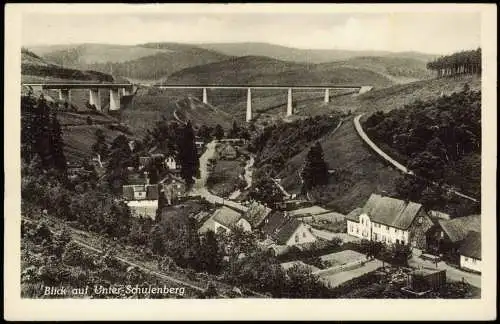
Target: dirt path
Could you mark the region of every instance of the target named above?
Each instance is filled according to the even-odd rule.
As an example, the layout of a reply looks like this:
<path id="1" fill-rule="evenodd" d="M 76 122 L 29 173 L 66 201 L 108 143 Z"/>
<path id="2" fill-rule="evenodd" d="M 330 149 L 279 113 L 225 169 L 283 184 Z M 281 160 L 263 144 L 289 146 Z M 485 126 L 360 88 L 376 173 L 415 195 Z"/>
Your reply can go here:
<path id="1" fill-rule="evenodd" d="M 207 144 L 206 150 L 200 158 L 200 178 L 195 180 L 195 183 L 189 195 L 195 196 L 199 195 L 203 197 L 208 201 L 214 204 L 219 204 L 227 206 L 244 213 L 249 208 L 233 201 L 217 196 L 213 194 L 206 188 L 206 184 L 208 177 L 208 161 L 213 157 L 215 153 L 215 149 L 217 142 L 215 139 Z"/>

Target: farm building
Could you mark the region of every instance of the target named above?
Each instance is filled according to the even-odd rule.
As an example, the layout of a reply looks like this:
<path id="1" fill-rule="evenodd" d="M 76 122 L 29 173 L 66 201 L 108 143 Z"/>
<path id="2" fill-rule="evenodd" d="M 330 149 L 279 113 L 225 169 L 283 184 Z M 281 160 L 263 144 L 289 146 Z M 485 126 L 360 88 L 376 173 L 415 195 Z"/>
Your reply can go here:
<path id="1" fill-rule="evenodd" d="M 348 234 L 359 238 L 377 241 L 389 244 L 409 244 L 413 247 L 420 249 L 426 249 L 426 232 L 432 227 L 433 223 L 428 214 L 420 204 L 382 196 L 373 193 L 362 208 L 357 208 L 346 216 Z"/>
<path id="2" fill-rule="evenodd" d="M 271 209 L 255 201 L 254 201 L 249 204 L 248 209 L 244 214 L 244 218 L 248 220 L 251 225 L 253 229 L 261 227 L 271 212 Z"/>
<path id="3" fill-rule="evenodd" d="M 427 236 L 428 248 L 429 252 L 437 255 L 442 254 L 452 261 L 459 263 L 459 250 L 460 246 L 470 231 L 481 232 L 481 215 L 471 215 L 469 216 L 455 218 L 450 220 L 442 219 L 437 220 L 432 228 L 428 231 Z"/>
<path id="4" fill-rule="evenodd" d="M 231 232 L 234 228 L 239 227 L 246 231 L 251 231 L 251 226 L 249 222 L 238 212 L 230 208 L 223 206 L 215 211 L 210 218 L 205 221 L 198 231 L 201 234 L 206 232 L 210 230 L 216 233 L 221 230 L 228 232 Z"/>
<path id="5" fill-rule="evenodd" d="M 138 217 L 146 217 L 150 218 L 155 219 L 157 208 L 158 210 L 158 200 L 159 194 L 158 185 L 124 185 L 123 188 L 123 198 L 130 209 L 133 216 Z"/>
<path id="6" fill-rule="evenodd" d="M 474 271 L 481 272 L 481 236 L 480 232 L 470 231 L 465 238 L 460 246 L 459 250 L 460 258 L 460 267 L 465 269 Z"/>
<path id="7" fill-rule="evenodd" d="M 262 227 L 262 231 L 266 234 L 267 238 L 273 241 L 278 245 L 285 245 L 290 246 L 299 245 L 305 243 L 315 242 L 317 239 L 311 232 L 308 226 L 298 220 L 285 216 L 285 214 L 281 212 L 276 212 L 271 214 Z"/>

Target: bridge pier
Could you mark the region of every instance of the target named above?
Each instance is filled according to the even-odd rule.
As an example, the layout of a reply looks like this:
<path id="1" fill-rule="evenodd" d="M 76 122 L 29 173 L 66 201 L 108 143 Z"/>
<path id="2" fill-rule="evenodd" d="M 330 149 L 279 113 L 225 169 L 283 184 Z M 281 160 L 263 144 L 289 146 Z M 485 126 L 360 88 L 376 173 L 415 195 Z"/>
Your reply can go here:
<path id="1" fill-rule="evenodd" d="M 207 88 L 203 88 L 203 99 L 202 99 L 204 104 L 208 104 L 207 92 Z"/>
<path id="2" fill-rule="evenodd" d="M 109 110 L 112 111 L 120 110 L 120 93 L 119 88 L 115 88 L 117 89 L 110 89 L 110 101 Z"/>
<path id="3" fill-rule="evenodd" d="M 64 102 L 69 104 L 71 101 L 71 93 L 70 89 L 59 89 L 59 100 L 63 101 Z"/>
<path id="4" fill-rule="evenodd" d="M 327 103 L 329 102 L 330 97 L 329 93 L 329 89 L 325 89 L 324 102 Z"/>
<path id="5" fill-rule="evenodd" d="M 247 93 L 247 103 L 246 116 L 246 120 L 247 122 L 251 121 L 252 117 L 251 97 L 251 88 L 248 88 Z"/>
<path id="6" fill-rule="evenodd" d="M 94 88 L 96 89 L 90 89 L 89 92 L 89 104 L 95 106 L 97 111 L 102 111 L 101 102 L 100 92 L 98 88 Z"/>
<path id="7" fill-rule="evenodd" d="M 132 95 L 136 92 L 137 88 L 137 86 L 135 85 L 130 86 L 132 87 L 124 87 L 123 90 L 123 96 L 128 96 Z"/>
<path id="8" fill-rule="evenodd" d="M 293 114 L 292 97 L 292 88 L 289 88 L 288 91 L 287 109 L 287 116 L 291 116 Z"/>

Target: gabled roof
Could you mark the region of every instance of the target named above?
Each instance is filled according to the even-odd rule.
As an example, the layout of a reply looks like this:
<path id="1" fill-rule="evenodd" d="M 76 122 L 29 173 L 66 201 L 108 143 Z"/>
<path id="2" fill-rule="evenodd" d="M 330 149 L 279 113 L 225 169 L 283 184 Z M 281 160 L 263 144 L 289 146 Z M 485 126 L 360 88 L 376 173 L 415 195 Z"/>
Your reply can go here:
<path id="1" fill-rule="evenodd" d="M 154 200 L 158 199 L 159 195 L 159 192 L 158 185 L 124 185 L 122 189 L 123 191 L 123 198 L 126 200 L 136 200 L 134 193 L 138 191 L 146 192 L 146 196 L 143 200 Z"/>
<path id="2" fill-rule="evenodd" d="M 124 186 L 123 187 L 123 198 L 126 200 L 134 200 L 134 190 L 133 185 L 126 185 Z"/>
<path id="3" fill-rule="evenodd" d="M 248 209 L 243 216 L 251 225 L 254 228 L 259 226 L 270 213 L 271 209 L 257 202 L 252 202 L 248 207 Z"/>
<path id="4" fill-rule="evenodd" d="M 215 211 L 212 217 L 212 219 L 218 223 L 227 227 L 231 227 L 235 225 L 240 219 L 241 218 L 241 214 L 234 210 L 230 208 L 223 206 Z"/>
<path id="5" fill-rule="evenodd" d="M 467 257 L 471 257 L 475 259 L 481 259 L 481 234 L 478 232 L 474 231 L 470 231 L 462 243 L 460 247 L 460 254 L 465 256 Z"/>
<path id="6" fill-rule="evenodd" d="M 290 216 L 309 215 L 313 215 L 322 214 L 330 211 L 322 207 L 318 206 L 314 205 L 316 206 L 313 206 L 302 208 L 295 210 L 290 211 L 289 214 Z"/>
<path id="7" fill-rule="evenodd" d="M 447 235 L 452 242 L 457 242 L 463 240 L 467 235 L 471 231 L 481 232 L 481 215 L 472 215 L 464 217 L 460 217 L 450 220 L 438 220 L 440 226 Z"/>
<path id="8" fill-rule="evenodd" d="M 155 200 L 159 198 L 159 194 L 158 185 L 146 185 L 146 199 L 151 200 Z"/>
<path id="9" fill-rule="evenodd" d="M 262 227 L 262 231 L 266 234 L 272 237 L 276 234 L 280 227 L 285 223 L 287 219 L 282 211 L 276 211 L 272 213 L 271 213 L 266 221 Z"/>
<path id="10" fill-rule="evenodd" d="M 371 221 L 377 223 L 401 229 L 407 229 L 412 223 L 418 213 L 421 209 L 423 205 L 410 201 L 408 202 L 394 198 L 381 196 L 373 193 L 363 207 L 361 212 L 368 215 Z"/>
<path id="11" fill-rule="evenodd" d="M 279 230 L 275 237 L 276 242 L 281 245 L 286 244 L 286 243 L 297 229 L 298 227 L 302 225 L 303 224 L 299 221 L 295 219 L 289 219 Z"/>
<path id="12" fill-rule="evenodd" d="M 331 211 L 325 213 L 314 215 L 313 218 L 316 221 L 325 221 L 333 223 L 342 221 L 344 220 L 346 216 L 342 214 L 335 212 Z"/>
<path id="13" fill-rule="evenodd" d="M 362 208 L 358 207 L 353 210 L 345 216 L 347 220 L 350 220 L 355 222 L 359 222 L 359 216 L 362 214 L 363 210 Z"/>

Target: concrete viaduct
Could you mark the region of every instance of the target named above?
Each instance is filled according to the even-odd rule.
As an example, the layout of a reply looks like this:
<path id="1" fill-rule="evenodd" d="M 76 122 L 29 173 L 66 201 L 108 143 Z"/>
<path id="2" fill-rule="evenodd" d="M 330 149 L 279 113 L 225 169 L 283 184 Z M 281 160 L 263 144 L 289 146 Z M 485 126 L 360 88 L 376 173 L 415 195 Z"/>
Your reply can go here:
<path id="1" fill-rule="evenodd" d="M 330 99 L 330 95 L 329 93 L 330 89 L 339 90 L 358 90 L 359 94 L 372 90 L 372 86 L 345 85 L 309 86 L 292 86 L 270 85 L 208 85 L 156 85 L 154 86 L 160 89 L 202 89 L 202 97 L 203 103 L 208 104 L 207 89 L 247 89 L 247 99 L 246 120 L 247 122 L 252 120 L 252 89 L 271 89 L 286 90 L 288 91 L 287 102 L 287 116 L 293 115 L 293 104 L 292 93 L 293 89 L 310 90 L 324 90 L 324 102 L 328 103 Z"/>
<path id="2" fill-rule="evenodd" d="M 203 103 L 208 104 L 207 89 L 247 89 L 247 98 L 246 121 L 252 121 L 252 89 L 275 89 L 288 91 L 287 106 L 287 116 L 293 115 L 293 104 L 292 93 L 293 89 L 308 90 L 324 90 L 324 102 L 328 103 L 330 99 L 330 90 L 357 90 L 359 94 L 372 90 L 372 86 L 346 85 L 324 85 L 302 86 L 261 85 L 154 85 L 154 87 L 161 89 L 175 89 L 179 90 L 186 89 L 202 89 L 202 99 Z M 28 86 L 34 91 L 39 91 L 47 89 L 59 90 L 59 99 L 67 102 L 71 102 L 71 89 L 89 89 L 89 103 L 96 106 L 97 110 L 102 111 L 100 96 L 100 90 L 110 90 L 110 110 L 115 111 L 120 109 L 120 100 L 122 96 L 131 95 L 135 93 L 138 85 L 127 83 L 26 83 L 22 86 Z"/>
<path id="3" fill-rule="evenodd" d="M 124 83 L 25 83 L 22 85 L 30 88 L 34 91 L 50 90 L 59 90 L 59 99 L 69 103 L 71 100 L 71 89 L 89 89 L 89 104 L 94 105 L 98 111 L 102 111 L 100 93 L 101 95 L 101 90 L 110 90 L 110 103 L 109 107 L 110 111 L 120 110 L 121 97 L 134 94 L 137 88 L 136 84 Z"/>

